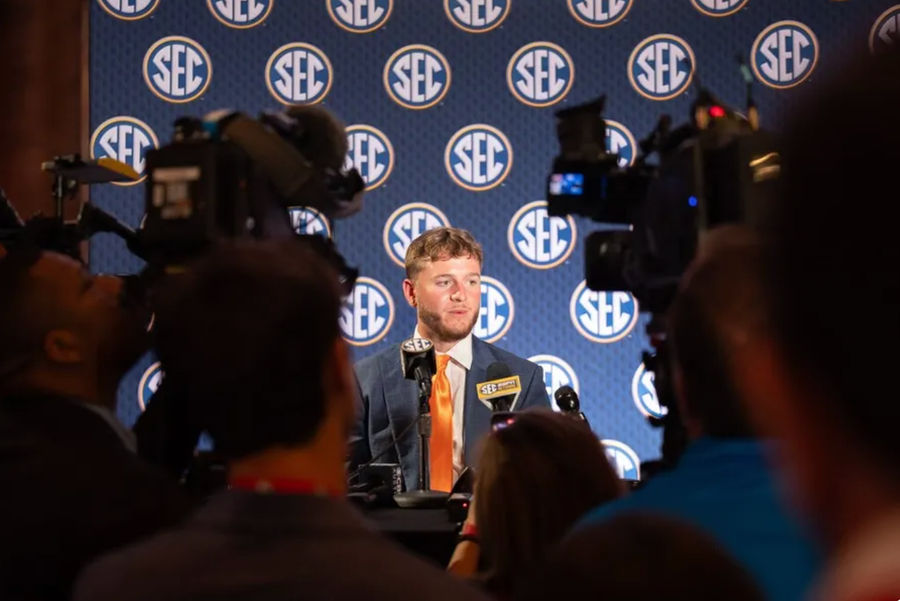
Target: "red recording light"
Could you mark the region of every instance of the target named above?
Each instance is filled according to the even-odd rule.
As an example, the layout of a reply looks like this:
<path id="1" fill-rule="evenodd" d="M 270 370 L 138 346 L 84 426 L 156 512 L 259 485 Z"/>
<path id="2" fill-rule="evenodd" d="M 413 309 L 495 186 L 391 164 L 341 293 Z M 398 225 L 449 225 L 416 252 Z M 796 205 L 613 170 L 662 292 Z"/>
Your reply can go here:
<path id="1" fill-rule="evenodd" d="M 716 105 L 712 105 L 708 111 L 710 116 L 714 118 L 720 118 L 725 116 L 726 112 L 723 107 Z"/>

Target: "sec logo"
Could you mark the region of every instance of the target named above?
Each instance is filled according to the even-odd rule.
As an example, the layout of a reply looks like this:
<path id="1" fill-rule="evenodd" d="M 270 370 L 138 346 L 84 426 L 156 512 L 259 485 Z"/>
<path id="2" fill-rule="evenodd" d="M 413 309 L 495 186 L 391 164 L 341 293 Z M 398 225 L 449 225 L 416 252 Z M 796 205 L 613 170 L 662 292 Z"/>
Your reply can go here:
<path id="1" fill-rule="evenodd" d="M 481 300 L 478 318 L 473 329 L 475 336 L 487 342 L 495 342 L 504 336 L 512 324 L 514 316 L 514 300 L 508 289 L 499 281 L 489 276 L 481 276 Z"/>
<path id="2" fill-rule="evenodd" d="M 512 94 L 521 102 L 532 107 L 545 107 L 558 103 L 567 95 L 574 81 L 574 64 L 567 52 L 558 45 L 547 42 L 535 42 L 519 48 L 509 61 L 507 69 L 507 82 Z"/>
<path id="3" fill-rule="evenodd" d="M 611 465 L 620 479 L 637 481 L 640 480 L 640 461 L 635 451 L 626 444 L 616 440 L 608 439 L 604 439 L 602 442 Z"/>
<path id="4" fill-rule="evenodd" d="M 383 72 L 383 83 L 391 99 L 405 108 L 420 110 L 432 107 L 443 99 L 449 89 L 451 81 L 451 72 L 449 63 L 443 55 L 432 47 L 423 45 L 408 45 L 393 53 L 386 63 Z"/>
<path id="5" fill-rule="evenodd" d="M 328 219 L 324 214 L 312 207 L 294 206 L 296 207 L 289 207 L 288 211 L 292 226 L 296 233 L 302 235 L 322 235 L 331 239 L 332 235 L 331 226 Z"/>
<path id="6" fill-rule="evenodd" d="M 268 59 L 265 69 L 267 87 L 272 95 L 280 102 L 287 105 L 298 104 L 314 104 L 319 102 L 329 93 L 333 80 L 333 70 L 329 58 L 318 48 L 309 44 L 297 42 L 281 46 Z"/>
<path id="7" fill-rule="evenodd" d="M 804 24 L 794 21 L 780 21 L 767 27 L 758 35 L 751 48 L 751 65 L 757 78 L 767 86 L 778 89 L 785 89 L 798 85 L 809 77 L 816 65 L 819 53 L 818 41 L 812 30 Z"/>
<path id="8" fill-rule="evenodd" d="M 637 321 L 639 315 L 638 302 L 630 293 L 619 291 L 594 291 L 586 288 L 586 282 L 582 281 L 575 289 L 570 299 L 570 318 L 580 334 L 589 340 L 600 343 L 610 343 L 618 341 L 630 333 Z"/>
<path id="9" fill-rule="evenodd" d="M 410 203 L 400 207 L 391 214 L 385 224 L 383 232 L 383 240 L 385 249 L 391 260 L 401 267 L 405 266 L 405 257 L 409 245 L 422 234 L 429 230 L 451 225 L 445 214 L 435 207 L 425 203 Z"/>
<path id="10" fill-rule="evenodd" d="M 345 169 L 356 168 L 366 184 L 365 190 L 369 191 L 376 188 L 384 183 L 392 172 L 394 164 L 394 150 L 387 136 L 379 130 L 370 125 L 350 125 L 346 130 L 348 141 L 348 152 L 345 162 Z"/>
<path id="11" fill-rule="evenodd" d="M 157 361 L 147 368 L 139 381 L 138 392 L 138 405 L 142 413 L 158 389 L 164 377 L 164 374 L 161 369 L 161 364 Z"/>
<path id="12" fill-rule="evenodd" d="M 870 50 L 874 53 L 886 49 L 895 45 L 900 37 L 900 3 L 884 11 L 875 21 L 870 31 L 869 40 L 869 44 Z"/>
<path id="13" fill-rule="evenodd" d="M 695 8 L 702 13 L 708 16 L 715 17 L 723 17 L 731 15 L 737 12 L 746 6 L 749 0 L 691 0 Z"/>
<path id="14" fill-rule="evenodd" d="M 372 32 L 380 28 L 388 21 L 393 9 L 393 0 L 325 0 L 329 15 L 338 26 L 347 31 L 360 34 Z"/>
<path id="15" fill-rule="evenodd" d="M 632 398 L 636 406 L 641 413 L 648 417 L 662 418 L 668 413 L 668 409 L 660 404 L 654 384 L 654 373 L 647 370 L 642 362 L 633 376 L 631 386 Z"/>
<path id="16" fill-rule="evenodd" d="M 144 122 L 135 118 L 126 116 L 118 116 L 109 119 L 100 124 L 93 132 L 90 142 L 90 151 L 92 160 L 106 157 L 126 163 L 142 176 L 139 180 L 131 182 L 112 182 L 117 185 L 130 186 L 141 182 L 146 178 L 145 167 L 145 159 L 147 150 L 158 148 L 158 140 L 152 129 Z"/>
<path id="17" fill-rule="evenodd" d="M 611 26 L 624 19 L 633 6 L 633 0 L 568 0 L 569 11 L 575 19 L 584 25 L 597 28 Z"/>
<path id="18" fill-rule="evenodd" d="M 98 0 L 98 3 L 105 12 L 119 19 L 132 21 L 141 19 L 150 15 L 158 6 L 160 0 Z"/>
<path id="19" fill-rule="evenodd" d="M 239 29 L 248 29 L 259 25 L 270 15 L 274 0 L 207 0 L 208 7 L 214 17 L 226 26 Z"/>
<path id="20" fill-rule="evenodd" d="M 545 354 L 531 356 L 528 360 L 533 362 L 540 366 L 543 372 L 545 386 L 547 394 L 551 401 L 552 406 L 555 411 L 559 411 L 554 396 L 554 392 L 562 386 L 568 385 L 574 389 L 576 394 L 581 393 L 577 376 L 573 368 L 565 361 L 557 356 Z"/>
<path id="21" fill-rule="evenodd" d="M 169 36 L 156 41 L 146 52 L 143 63 L 143 73 L 146 84 L 155 95 L 168 102 L 177 103 L 189 102 L 201 96 L 209 86 L 212 76 L 212 63 L 205 49 L 192 39 L 180 36 Z"/>
<path id="22" fill-rule="evenodd" d="M 344 302 L 339 319 L 339 326 L 345 340 L 350 344 L 356 346 L 365 346 L 373 344 L 381 340 L 388 332 L 393 322 L 395 312 L 393 299 L 384 285 L 373 279 L 366 277 L 358 277 L 351 293 Z"/>
<path id="23" fill-rule="evenodd" d="M 636 92 L 649 99 L 661 101 L 673 98 L 685 91 L 691 83 L 696 63 L 692 48 L 681 38 L 667 34 L 659 34 L 647 38 L 638 44 L 630 55 L 627 68 L 630 81 Z"/>
<path id="24" fill-rule="evenodd" d="M 482 33 L 490 31 L 496 28 L 505 20 L 509 13 L 511 0 L 444 0 L 444 6 L 445 12 L 452 23 L 459 28 L 470 33 Z"/>
<path id="25" fill-rule="evenodd" d="M 510 222 L 507 234 L 508 243 L 515 258 L 526 266 L 537 269 L 549 269 L 559 265 L 567 260 L 575 248 L 577 235 L 573 217 L 549 217 L 546 201 L 535 201 L 525 205 L 516 212 Z"/>
<path id="26" fill-rule="evenodd" d="M 512 165 L 513 154 L 511 145 L 508 139 L 500 130 L 486 124 L 472 124 L 461 129 L 452 136 L 445 149 L 445 166 L 449 175 L 457 185 L 472 191 L 485 191 L 500 185 L 508 175 Z"/>
<path id="27" fill-rule="evenodd" d="M 631 131 L 622 124 L 616 121 L 605 119 L 606 125 L 606 149 L 609 153 L 618 155 L 617 163 L 620 168 L 624 168 L 633 165 L 636 157 L 637 144 Z"/>

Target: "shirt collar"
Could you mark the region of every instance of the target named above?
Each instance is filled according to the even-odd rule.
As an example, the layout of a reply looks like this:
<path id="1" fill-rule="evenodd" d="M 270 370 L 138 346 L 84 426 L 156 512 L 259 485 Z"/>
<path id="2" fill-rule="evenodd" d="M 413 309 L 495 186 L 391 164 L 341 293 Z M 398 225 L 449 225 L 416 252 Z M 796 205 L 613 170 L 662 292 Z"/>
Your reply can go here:
<path id="1" fill-rule="evenodd" d="M 445 353 L 437 353 L 440 354 L 448 354 L 452 360 L 467 370 L 471 369 L 473 359 L 472 352 L 472 331 L 466 337 L 460 340 L 451 348 Z M 416 326 L 413 336 L 417 338 L 423 338 Z"/>
<path id="2" fill-rule="evenodd" d="M 81 403 L 80 405 L 100 416 L 110 427 L 116 434 L 128 450 L 134 453 L 137 451 L 137 439 L 133 432 L 124 426 L 110 409 L 100 406 L 88 403 Z"/>

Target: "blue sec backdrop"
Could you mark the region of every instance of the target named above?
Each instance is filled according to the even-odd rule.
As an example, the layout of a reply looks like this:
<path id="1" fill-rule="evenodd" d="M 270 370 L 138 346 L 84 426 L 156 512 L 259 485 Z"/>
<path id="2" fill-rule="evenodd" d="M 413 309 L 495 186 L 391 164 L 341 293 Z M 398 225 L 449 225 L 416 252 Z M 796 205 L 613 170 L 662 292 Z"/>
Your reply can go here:
<path id="1" fill-rule="evenodd" d="M 647 135 L 663 112 L 685 122 L 697 79 L 728 103 L 743 109 L 745 94 L 736 56 L 744 56 L 750 66 L 764 126 L 776 130 L 802 93 L 851 53 L 888 44 L 900 26 L 900 4 L 891 1 L 765 0 L 92 0 L 90 24 L 90 155 L 117 157 L 143 172 L 145 150 L 169 143 L 175 118 L 229 107 L 251 114 L 289 104 L 321 103 L 345 121 L 351 149 L 346 160 L 362 172 L 368 188 L 363 212 L 332 224 L 317 212 L 297 206 L 291 214 L 299 230 L 333 236 L 342 252 L 362 275 L 340 318 L 342 331 L 359 359 L 412 335 L 416 316 L 401 295 L 402 257 L 410 241 L 427 229 L 448 223 L 472 231 L 485 250 L 482 308 L 475 334 L 543 366 L 549 393 L 565 383 L 579 391 L 583 409 L 624 477 L 637 478 L 639 462 L 659 456 L 660 432 L 647 425 L 646 416 L 660 413 L 651 375 L 641 365 L 641 351 L 649 347 L 644 330 L 649 317 L 627 291 L 592 292 L 583 285 L 582 258 L 585 236 L 601 226 L 581 218 L 547 218 L 544 200 L 545 179 L 557 150 L 553 111 L 607 94 L 608 145 L 626 165 L 636 156 L 635 141 Z M 118 413 L 126 424 L 133 423 L 161 379 L 154 357 L 147 355 L 121 383 Z M 144 184 L 93 186 L 90 200 L 136 227 L 144 206 Z M 133 273 L 142 267 L 118 239 L 102 234 L 91 241 L 91 268 L 97 272 Z"/>

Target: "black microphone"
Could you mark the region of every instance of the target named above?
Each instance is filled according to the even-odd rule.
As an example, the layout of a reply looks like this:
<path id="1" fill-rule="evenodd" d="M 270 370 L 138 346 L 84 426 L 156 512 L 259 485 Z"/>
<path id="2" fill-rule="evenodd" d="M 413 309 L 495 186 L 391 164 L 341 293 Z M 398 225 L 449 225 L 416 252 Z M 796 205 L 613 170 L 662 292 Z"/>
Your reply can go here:
<path id="1" fill-rule="evenodd" d="M 437 368 L 433 343 L 429 339 L 417 338 L 411 338 L 400 344 L 400 355 L 402 368 L 405 379 L 415 380 L 419 389 L 418 397 L 420 403 L 426 403 L 431 395 L 432 376 L 436 373 Z"/>
<path id="2" fill-rule="evenodd" d="M 488 382 L 492 382 L 500 380 L 504 381 L 509 380 L 509 386 L 514 392 L 506 395 L 489 398 L 494 412 L 506 412 L 511 411 L 517 399 L 521 389 L 518 380 L 518 376 L 514 376 L 506 363 L 497 361 L 490 364 L 487 368 L 486 375 Z M 515 384 L 511 381 L 515 379 Z"/>
<path id="3" fill-rule="evenodd" d="M 554 394 L 555 401 L 561 412 L 577 417 L 587 423 L 586 416 L 580 410 L 580 402 L 577 394 L 571 386 L 563 385 L 556 390 Z"/>

